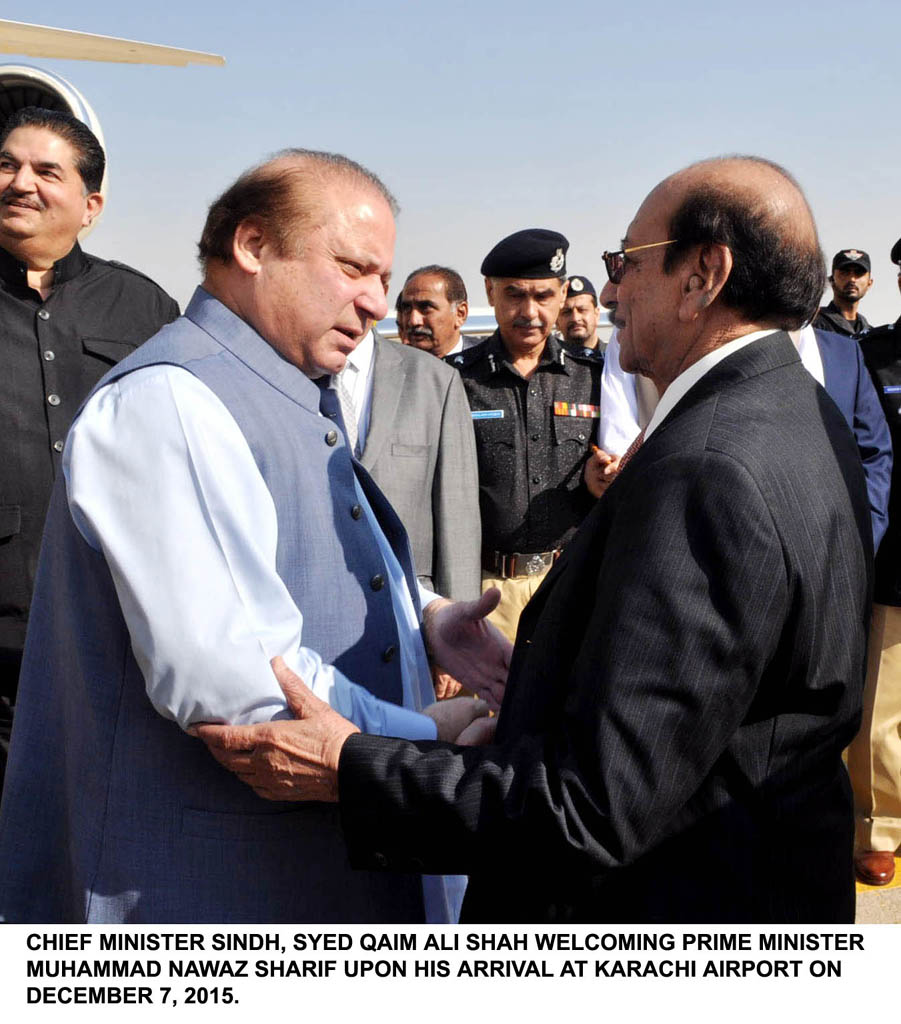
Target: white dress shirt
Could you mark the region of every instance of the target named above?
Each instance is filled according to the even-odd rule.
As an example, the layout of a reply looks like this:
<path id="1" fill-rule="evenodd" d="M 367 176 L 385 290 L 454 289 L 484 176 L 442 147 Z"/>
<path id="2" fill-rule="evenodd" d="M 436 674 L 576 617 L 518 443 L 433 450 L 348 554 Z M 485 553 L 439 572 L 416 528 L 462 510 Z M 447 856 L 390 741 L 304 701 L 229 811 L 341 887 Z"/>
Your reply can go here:
<path id="1" fill-rule="evenodd" d="M 813 327 L 808 323 L 798 332 L 789 332 L 798 350 L 802 364 L 820 385 L 825 387 L 825 377 L 822 357 Z"/>
<path id="2" fill-rule="evenodd" d="M 364 451 L 370 421 L 375 339 L 371 329 L 350 355 L 343 370 L 337 375 L 351 399 L 356 413 L 357 433 L 357 445 L 360 452 Z"/>
<path id="3" fill-rule="evenodd" d="M 774 333 L 776 329 L 770 328 L 765 330 L 754 332 L 726 343 L 720 346 L 694 363 L 675 378 L 665 390 L 649 423 L 645 429 L 645 442 L 669 413 L 697 382 L 721 361 L 754 341 Z"/>
<path id="4" fill-rule="evenodd" d="M 619 359 L 620 348 L 615 328 L 608 342 L 601 379 L 599 435 L 598 444 L 603 451 L 620 456 L 625 453 L 640 431 L 639 414 L 635 376 L 622 370 Z"/>

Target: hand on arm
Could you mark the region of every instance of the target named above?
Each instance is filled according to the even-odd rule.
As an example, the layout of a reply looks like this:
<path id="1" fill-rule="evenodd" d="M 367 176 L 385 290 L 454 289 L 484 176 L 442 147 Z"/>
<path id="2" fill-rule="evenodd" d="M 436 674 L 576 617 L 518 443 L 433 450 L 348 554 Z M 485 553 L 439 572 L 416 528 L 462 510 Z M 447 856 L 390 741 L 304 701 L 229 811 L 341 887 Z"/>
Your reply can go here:
<path id="1" fill-rule="evenodd" d="M 337 772 L 341 749 L 348 736 L 360 730 L 313 694 L 291 669 L 277 656 L 270 663 L 295 719 L 245 726 L 196 725 L 189 730 L 205 742 L 216 760 L 250 786 L 261 797 L 272 800 L 336 802 L 338 798 Z"/>
<path id="2" fill-rule="evenodd" d="M 469 689 L 484 699 L 492 710 L 498 710 L 502 699 L 513 647 L 499 630 L 485 619 L 499 603 L 500 593 L 495 587 L 486 591 L 478 600 L 469 602 L 451 602 L 445 599 L 434 600 L 423 612 L 423 626 L 427 648 L 433 659 Z"/>
<path id="3" fill-rule="evenodd" d="M 338 798 L 337 772 L 342 747 L 347 738 L 360 730 L 310 691 L 301 678 L 288 667 L 279 656 L 270 662 L 277 681 L 295 718 L 249 726 L 195 725 L 189 731 L 204 741 L 211 753 L 221 765 L 234 773 L 261 797 L 272 800 L 336 802 Z M 467 745 L 480 745 L 490 742 L 497 721 L 487 719 L 488 708 L 484 701 L 463 697 L 432 704 L 423 711 L 436 722 L 439 739 Z"/>

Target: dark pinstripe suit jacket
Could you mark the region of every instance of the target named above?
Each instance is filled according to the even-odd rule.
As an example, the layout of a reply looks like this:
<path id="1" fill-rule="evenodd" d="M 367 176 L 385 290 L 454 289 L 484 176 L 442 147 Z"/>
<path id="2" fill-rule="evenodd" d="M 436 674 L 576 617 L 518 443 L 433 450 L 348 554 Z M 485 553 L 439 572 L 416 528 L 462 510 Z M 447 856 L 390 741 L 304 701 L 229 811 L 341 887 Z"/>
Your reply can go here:
<path id="1" fill-rule="evenodd" d="M 761 339 L 724 360 L 695 385 L 659 427 L 589 516 L 523 615 L 495 747 L 466 749 L 353 736 L 342 753 L 340 780 L 343 828 L 356 866 L 468 871 L 472 877 L 463 915 L 471 921 L 838 922 L 853 920 L 851 797 L 840 753 L 857 729 L 865 659 L 865 627 L 871 582 L 872 543 L 864 480 L 853 437 L 833 402 L 803 369 L 787 335 Z"/>

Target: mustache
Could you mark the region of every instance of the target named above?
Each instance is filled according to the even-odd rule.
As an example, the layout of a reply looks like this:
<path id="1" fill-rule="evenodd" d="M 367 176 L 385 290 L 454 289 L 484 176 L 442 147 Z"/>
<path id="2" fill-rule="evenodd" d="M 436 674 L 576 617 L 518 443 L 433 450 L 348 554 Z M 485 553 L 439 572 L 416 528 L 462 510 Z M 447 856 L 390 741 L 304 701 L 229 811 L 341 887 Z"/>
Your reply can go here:
<path id="1" fill-rule="evenodd" d="M 408 330 L 407 332 L 410 336 L 421 337 L 433 337 L 433 331 L 427 327 L 417 327 Z"/>
<path id="2" fill-rule="evenodd" d="M 526 328 L 542 328 L 541 320 L 522 317 L 516 317 L 513 322 L 513 327 Z"/>
<path id="3" fill-rule="evenodd" d="M 14 201 L 23 206 L 37 210 L 41 210 L 45 209 L 45 205 L 37 196 L 28 196 L 19 192 L 12 188 L 7 188 L 0 196 L 0 202 L 7 203 Z"/>

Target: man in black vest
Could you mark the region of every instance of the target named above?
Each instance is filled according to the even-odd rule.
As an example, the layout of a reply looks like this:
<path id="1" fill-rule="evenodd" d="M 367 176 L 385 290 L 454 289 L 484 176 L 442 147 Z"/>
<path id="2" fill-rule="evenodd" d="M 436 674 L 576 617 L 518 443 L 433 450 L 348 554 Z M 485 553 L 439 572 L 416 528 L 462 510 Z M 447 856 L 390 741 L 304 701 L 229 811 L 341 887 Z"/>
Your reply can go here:
<path id="1" fill-rule="evenodd" d="M 97 139 L 85 125 L 69 114 L 27 107 L 10 117 L 0 135 L 0 302 L 4 371 L 0 378 L 0 686 L 0 785 L 5 767 L 17 681 L 45 513 L 71 419 L 90 388 L 115 363 L 179 314 L 177 304 L 159 287 L 136 270 L 83 253 L 77 235 L 99 216 L 104 202 L 100 191 L 106 158 Z"/>

